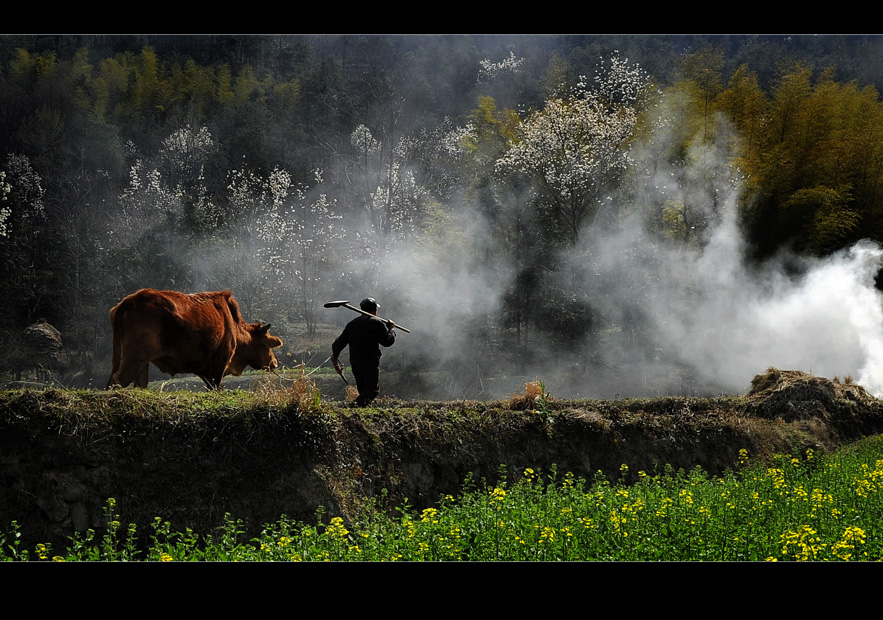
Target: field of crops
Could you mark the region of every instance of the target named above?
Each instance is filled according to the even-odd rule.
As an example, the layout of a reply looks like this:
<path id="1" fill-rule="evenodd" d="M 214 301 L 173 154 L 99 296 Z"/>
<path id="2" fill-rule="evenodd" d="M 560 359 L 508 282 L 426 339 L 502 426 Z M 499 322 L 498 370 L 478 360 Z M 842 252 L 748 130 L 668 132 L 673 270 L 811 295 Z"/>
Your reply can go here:
<path id="1" fill-rule="evenodd" d="M 446 495 L 436 507 L 413 511 L 407 504 L 391 509 L 381 496 L 349 521 L 320 509 L 313 523 L 295 522 L 284 517 L 264 527 L 261 535 L 247 540 L 238 521 L 229 515 L 213 535 L 201 536 L 189 531 L 172 531 L 168 522 L 156 517 L 148 546 L 139 548 L 135 526 L 118 522 L 114 499 L 109 499 L 105 511 L 109 527 L 100 537 L 92 530 L 72 538 L 66 550 L 40 544 L 28 550 L 20 544 L 15 522 L 0 535 L 0 559 L 58 561 L 107 560 L 191 561 L 196 560 L 282 561 L 368 561 L 669 560 L 680 561 L 883 560 L 883 436 L 873 436 L 829 454 L 778 455 L 770 462 L 753 461 L 745 450 L 738 469 L 713 478 L 699 468 L 689 471 L 628 472 L 628 464 L 621 465 L 621 483 L 612 483 L 602 474 L 589 481 L 556 471 L 501 471 L 500 482 L 493 484 L 467 479 L 458 496 Z"/>

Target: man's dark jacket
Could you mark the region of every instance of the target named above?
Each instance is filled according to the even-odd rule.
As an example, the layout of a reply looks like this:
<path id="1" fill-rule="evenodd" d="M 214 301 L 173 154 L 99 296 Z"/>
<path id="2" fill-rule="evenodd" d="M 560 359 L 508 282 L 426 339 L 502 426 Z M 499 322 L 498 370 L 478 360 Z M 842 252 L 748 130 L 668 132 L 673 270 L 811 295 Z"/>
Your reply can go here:
<path id="1" fill-rule="evenodd" d="M 384 321 L 376 317 L 361 315 L 348 323 L 342 333 L 334 342 L 332 346 L 332 351 L 335 358 L 339 358 L 343 349 L 348 345 L 350 349 L 350 365 L 354 367 L 359 366 L 370 366 L 379 367 L 381 354 L 380 346 L 389 347 L 395 342 L 395 333 L 392 329 L 388 329 Z"/>

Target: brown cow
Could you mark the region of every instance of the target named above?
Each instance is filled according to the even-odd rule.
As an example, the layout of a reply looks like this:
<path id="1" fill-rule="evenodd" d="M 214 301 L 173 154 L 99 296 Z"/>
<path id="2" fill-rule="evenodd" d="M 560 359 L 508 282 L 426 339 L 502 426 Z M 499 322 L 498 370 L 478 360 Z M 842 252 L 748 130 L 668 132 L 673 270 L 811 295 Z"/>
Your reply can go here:
<path id="1" fill-rule="evenodd" d="M 193 373 L 200 377 L 209 389 L 218 389 L 225 375 L 240 376 L 247 365 L 259 369 L 273 369 L 278 366 L 272 349 L 283 344 L 282 340 L 268 333 L 271 324 L 247 323 L 242 318 L 238 304 L 230 291 L 184 294 L 179 292 L 143 289 L 126 297 L 109 312 L 113 333 L 112 371 L 107 387 L 116 384 L 126 387 L 134 381 L 137 387 L 147 387 L 149 362 L 153 362 L 160 370 L 173 375 L 177 373 Z"/>

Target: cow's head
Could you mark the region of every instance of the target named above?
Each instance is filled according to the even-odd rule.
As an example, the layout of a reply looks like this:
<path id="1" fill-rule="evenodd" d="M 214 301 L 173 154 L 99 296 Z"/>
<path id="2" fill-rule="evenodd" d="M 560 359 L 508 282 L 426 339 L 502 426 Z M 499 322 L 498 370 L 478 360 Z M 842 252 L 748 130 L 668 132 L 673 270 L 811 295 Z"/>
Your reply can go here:
<path id="1" fill-rule="evenodd" d="M 272 349 L 283 345 L 283 341 L 279 338 L 268 333 L 271 325 L 258 322 L 245 325 L 247 336 L 246 341 L 238 343 L 232 359 L 225 374 L 240 376 L 247 365 L 257 369 L 275 369 L 278 364 Z"/>

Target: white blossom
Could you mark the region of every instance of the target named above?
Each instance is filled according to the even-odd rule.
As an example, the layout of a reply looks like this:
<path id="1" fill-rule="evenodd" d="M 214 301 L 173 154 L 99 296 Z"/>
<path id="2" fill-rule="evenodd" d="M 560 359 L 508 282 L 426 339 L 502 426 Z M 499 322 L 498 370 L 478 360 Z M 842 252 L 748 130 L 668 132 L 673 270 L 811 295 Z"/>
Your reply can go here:
<path id="1" fill-rule="evenodd" d="M 519 128 L 519 140 L 495 163 L 498 173 L 519 172 L 534 177 L 543 193 L 566 223 L 575 241 L 587 215 L 595 213 L 600 203 L 598 197 L 606 182 L 613 179 L 632 164 L 626 144 L 635 128 L 638 111 L 635 104 L 642 89 L 646 87 L 646 75 L 640 70 L 631 69 L 615 57 L 611 61 L 613 74 L 603 74 L 596 80 L 597 90 L 590 91 L 585 80 L 581 80 L 568 99 L 554 98 L 547 101 L 544 108 L 529 115 Z"/>
<path id="2" fill-rule="evenodd" d="M 274 289 L 289 289 L 291 293 L 301 304 L 304 318 L 310 329 L 321 283 L 325 282 L 327 269 L 326 264 L 335 243 L 343 237 L 343 231 L 339 224 L 341 217 L 333 212 L 335 201 L 303 184 L 297 184 L 292 192 L 287 191 L 292 187 L 289 173 L 275 169 L 268 180 L 269 196 L 276 196 L 268 205 L 267 209 L 256 221 L 257 233 L 264 245 L 259 251 L 262 267 L 266 275 L 271 278 Z M 317 186 L 322 184 L 322 171 L 317 169 L 313 173 Z M 275 183 L 277 190 L 271 189 Z"/>
<path id="3" fill-rule="evenodd" d="M 381 144 L 373 137 L 370 129 L 363 124 L 359 124 L 353 131 L 350 138 L 351 144 L 365 157 L 376 154 L 380 149 Z"/>
<path id="4" fill-rule="evenodd" d="M 11 214 L 11 210 L 7 205 L 3 205 L 0 209 L 0 236 L 4 237 L 8 235 L 8 230 L 7 221 Z M 7 195 L 11 190 L 11 186 L 5 182 L 6 173 L 4 171 L 0 171 L 0 201 L 7 201 Z"/>
<path id="5" fill-rule="evenodd" d="M 41 219 L 45 217 L 43 198 L 45 191 L 42 186 L 42 180 L 38 173 L 32 168 L 29 159 L 23 155 L 8 154 L 5 171 L 0 172 L 0 201 L 7 202 L 0 209 L 0 236 L 7 237 L 12 232 L 10 219 L 13 214 L 13 205 L 8 202 L 13 202 L 19 219 L 23 222 L 32 219 Z M 14 193 L 14 201 L 8 201 L 9 195 Z"/>
<path id="6" fill-rule="evenodd" d="M 183 168 L 193 162 L 203 163 L 215 145 L 210 132 L 206 127 L 202 127 L 196 132 L 192 131 L 189 124 L 182 128 L 175 131 L 163 141 L 163 156 L 179 167 Z"/>
<path id="7" fill-rule="evenodd" d="M 480 61 L 480 68 L 478 80 L 479 82 L 488 80 L 502 73 L 508 72 L 513 73 L 518 72 L 525 59 L 516 57 L 514 52 L 510 51 L 508 57 L 499 62 L 495 63 L 486 58 Z"/>

